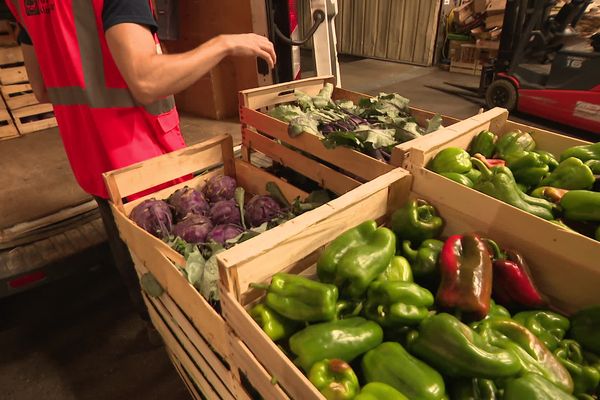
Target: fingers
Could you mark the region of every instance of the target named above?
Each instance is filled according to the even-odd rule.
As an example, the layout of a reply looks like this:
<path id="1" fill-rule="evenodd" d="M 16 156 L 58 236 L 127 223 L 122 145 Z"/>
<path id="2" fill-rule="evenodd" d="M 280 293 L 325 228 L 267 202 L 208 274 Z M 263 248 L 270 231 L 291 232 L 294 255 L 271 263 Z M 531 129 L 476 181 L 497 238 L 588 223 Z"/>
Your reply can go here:
<path id="1" fill-rule="evenodd" d="M 276 55 L 273 43 L 263 36 L 252 34 L 255 37 L 257 46 L 256 50 L 256 55 L 264 59 L 268 63 L 270 68 L 273 68 L 276 62 Z"/>

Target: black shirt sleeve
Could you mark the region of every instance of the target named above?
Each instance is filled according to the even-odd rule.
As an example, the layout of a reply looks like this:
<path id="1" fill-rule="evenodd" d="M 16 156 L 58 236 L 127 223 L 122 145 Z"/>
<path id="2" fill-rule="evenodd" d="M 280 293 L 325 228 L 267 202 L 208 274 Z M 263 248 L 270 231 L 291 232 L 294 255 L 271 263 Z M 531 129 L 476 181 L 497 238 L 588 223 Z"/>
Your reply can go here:
<path id="1" fill-rule="evenodd" d="M 134 23 L 146 26 L 155 34 L 158 28 L 158 27 L 151 10 L 150 5 L 148 0 L 105 0 L 102 15 L 104 30 L 105 31 L 111 27 L 121 23 Z"/>

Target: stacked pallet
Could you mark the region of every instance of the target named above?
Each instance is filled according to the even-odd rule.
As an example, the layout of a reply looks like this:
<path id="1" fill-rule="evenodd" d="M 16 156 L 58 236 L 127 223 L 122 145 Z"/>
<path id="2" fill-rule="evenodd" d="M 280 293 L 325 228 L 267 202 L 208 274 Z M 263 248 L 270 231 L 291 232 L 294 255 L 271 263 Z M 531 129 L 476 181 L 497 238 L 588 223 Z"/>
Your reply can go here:
<path id="1" fill-rule="evenodd" d="M 0 47 L 0 90 L 3 100 L 0 106 L 0 139 L 6 139 L 46 129 L 57 126 L 51 104 L 38 102 L 29 83 L 22 52 L 20 47 L 15 45 L 7 47 Z M 11 39 L 0 36 L 0 43 Z M 3 26 L 0 22 L 0 32 Z"/>
<path id="2" fill-rule="evenodd" d="M 469 41 L 450 40 L 449 51 L 451 64 L 450 71 L 455 72 L 478 75 L 481 71 L 483 65 L 496 56 L 498 52 L 506 5 L 506 0 L 470 0 L 465 2 L 460 6 L 453 9 L 453 32 L 464 36 Z"/>

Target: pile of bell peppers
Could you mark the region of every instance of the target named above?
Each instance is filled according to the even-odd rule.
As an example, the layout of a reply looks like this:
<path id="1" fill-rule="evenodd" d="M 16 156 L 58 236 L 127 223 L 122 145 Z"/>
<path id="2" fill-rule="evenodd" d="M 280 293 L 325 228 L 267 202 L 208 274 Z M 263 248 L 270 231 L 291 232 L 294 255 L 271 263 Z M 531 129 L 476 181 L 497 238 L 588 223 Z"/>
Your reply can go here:
<path id="1" fill-rule="evenodd" d="M 553 222 L 567 229 L 573 230 L 600 241 L 600 142 L 593 144 L 568 148 L 557 156 L 545 151 L 536 149 L 536 143 L 529 133 L 519 131 L 509 132 L 499 137 L 492 132 L 485 130 L 475 136 L 467 150 L 455 147 L 451 147 L 441 150 L 428 164 L 429 169 L 447 178 L 491 196 L 539 217 Z"/>
<path id="2" fill-rule="evenodd" d="M 444 222 L 435 207 L 423 200 L 411 200 L 394 212 L 387 226 L 380 226 L 374 221 L 367 221 L 343 233 L 324 248 L 318 258 L 315 278 L 284 273 L 275 273 L 270 283 L 252 284 L 255 289 L 265 291 L 261 301 L 248 311 L 264 332 L 306 375 L 327 400 L 484 399 L 599 399 L 600 382 L 600 305 L 583 310 L 569 318 L 552 310 L 544 295 L 537 288 L 524 258 L 517 250 L 504 248 L 492 239 L 473 233 L 443 237 Z"/>

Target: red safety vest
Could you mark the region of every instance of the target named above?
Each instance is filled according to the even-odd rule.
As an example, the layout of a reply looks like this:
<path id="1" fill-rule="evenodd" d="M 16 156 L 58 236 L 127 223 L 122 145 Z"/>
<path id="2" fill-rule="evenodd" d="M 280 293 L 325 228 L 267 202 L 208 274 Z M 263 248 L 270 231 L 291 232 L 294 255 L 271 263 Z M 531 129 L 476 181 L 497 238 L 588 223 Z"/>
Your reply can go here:
<path id="1" fill-rule="evenodd" d="M 7 0 L 8 5 L 15 16 L 31 37 L 49 97 L 52 103 L 65 149 L 76 178 L 80 185 L 86 192 L 104 198 L 108 197 L 102 176 L 103 172 L 121 168 L 186 146 L 179 128 L 179 119 L 172 95 L 148 106 L 142 106 L 135 102 L 109 51 L 104 33 L 102 18 L 104 0 Z M 158 51 L 158 37 L 154 35 Z"/>

